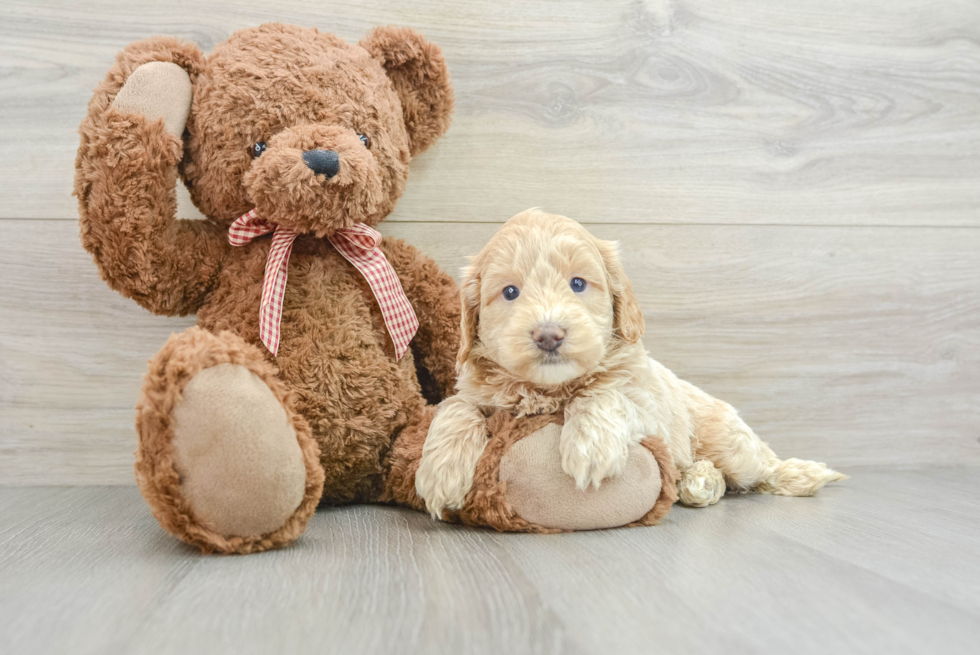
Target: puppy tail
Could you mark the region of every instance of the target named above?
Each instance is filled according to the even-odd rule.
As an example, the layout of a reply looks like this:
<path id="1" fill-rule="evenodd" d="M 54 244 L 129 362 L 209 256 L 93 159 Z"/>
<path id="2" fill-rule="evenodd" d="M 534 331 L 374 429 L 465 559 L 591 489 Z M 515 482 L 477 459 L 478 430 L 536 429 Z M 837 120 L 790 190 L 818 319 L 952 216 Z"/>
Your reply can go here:
<path id="1" fill-rule="evenodd" d="M 755 492 L 787 496 L 812 496 L 820 489 L 830 482 L 846 480 L 848 476 L 829 468 L 823 463 L 792 458 L 785 460 L 776 460 L 773 466 L 771 475 L 756 487 Z"/>

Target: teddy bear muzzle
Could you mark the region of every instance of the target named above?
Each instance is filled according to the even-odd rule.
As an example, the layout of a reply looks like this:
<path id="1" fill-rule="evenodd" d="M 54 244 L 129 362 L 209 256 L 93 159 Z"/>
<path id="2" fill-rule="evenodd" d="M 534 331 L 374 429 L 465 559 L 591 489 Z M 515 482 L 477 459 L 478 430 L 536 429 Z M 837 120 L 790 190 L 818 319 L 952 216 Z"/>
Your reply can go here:
<path id="1" fill-rule="evenodd" d="M 265 151 L 253 159 L 244 177 L 244 185 L 259 215 L 269 221 L 302 232 L 311 232 L 323 237 L 359 222 L 372 224 L 378 221 L 385 197 L 382 170 L 376 158 L 354 131 L 335 125 L 302 125 L 285 129 L 267 141 Z"/>

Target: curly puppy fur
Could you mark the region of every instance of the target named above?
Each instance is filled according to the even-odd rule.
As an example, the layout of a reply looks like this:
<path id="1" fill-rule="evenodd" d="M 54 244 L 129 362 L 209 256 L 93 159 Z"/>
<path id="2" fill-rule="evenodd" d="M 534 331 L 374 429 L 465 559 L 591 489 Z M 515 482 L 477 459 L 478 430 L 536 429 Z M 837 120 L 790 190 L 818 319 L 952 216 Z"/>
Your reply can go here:
<path id="1" fill-rule="evenodd" d="M 502 409 L 519 416 L 563 412 L 565 419 L 560 441 L 563 468 L 583 490 L 621 472 L 629 445 L 656 434 L 667 444 L 681 477 L 677 487 L 681 502 L 693 507 L 716 503 L 726 489 L 798 496 L 812 495 L 828 482 L 845 478 L 821 463 L 779 459 L 739 417 L 735 409 L 682 380 L 648 356 L 640 340 L 644 329 L 644 318 L 613 243 L 596 239 L 574 220 L 531 210 L 511 218 L 464 271 L 461 295 L 463 307 L 461 345 L 458 360 L 457 395 L 443 403 L 430 428 L 415 483 L 433 516 L 461 507 L 473 484 L 474 468 L 486 444 L 487 417 Z M 535 330 L 556 327 L 564 337 L 553 352 L 537 347 Z M 502 290 L 514 286 L 520 294 L 508 300 Z M 575 292 L 569 282 L 580 277 L 586 284 Z"/>
<path id="2" fill-rule="evenodd" d="M 79 199 L 81 239 L 110 286 L 154 313 L 165 315 L 197 314 L 202 333 L 221 336 L 220 348 L 202 346 L 204 335 L 170 342 L 151 363 L 139 410 L 138 478 L 146 498 L 166 530 L 202 549 L 244 553 L 282 545 L 301 533 L 316 500 L 332 503 L 378 501 L 420 506 L 411 477 L 432 412 L 422 395 L 420 378 L 437 399 L 453 392 L 460 320 L 458 292 L 453 280 L 408 243 L 385 237 L 381 248 L 396 271 L 421 323 L 409 353 L 397 361 L 379 309 L 365 278 L 322 238 L 353 223 L 378 224 L 391 212 L 406 183 L 411 158 L 429 147 L 449 127 L 454 100 L 449 75 L 440 50 L 410 29 L 390 27 L 375 28 L 356 46 L 318 30 L 275 24 L 238 31 L 206 57 L 192 44 L 163 36 L 136 42 L 124 49 L 90 101 L 76 161 L 75 193 Z M 287 525 L 269 535 L 215 535 L 199 524 L 182 498 L 172 463 L 168 415 L 193 372 L 224 362 L 238 362 L 266 381 L 293 418 L 305 457 L 320 469 L 308 471 L 307 496 Z M 254 207 L 263 218 L 303 232 L 293 247 L 281 321 L 279 357 L 257 349 L 260 296 L 270 238 L 260 238 L 241 248 L 229 247 L 226 231 L 231 221 Z M 139 113 L 113 102 L 136 70 L 155 61 L 176 65 L 185 72 L 193 94 L 184 129 L 173 127 L 181 108 Z M 301 157 L 309 149 L 334 150 L 341 168 L 334 178 L 314 174 Z M 179 174 L 207 221 L 176 220 L 175 185 Z M 254 159 L 248 153 L 256 142 L 267 143 L 266 151 Z"/>

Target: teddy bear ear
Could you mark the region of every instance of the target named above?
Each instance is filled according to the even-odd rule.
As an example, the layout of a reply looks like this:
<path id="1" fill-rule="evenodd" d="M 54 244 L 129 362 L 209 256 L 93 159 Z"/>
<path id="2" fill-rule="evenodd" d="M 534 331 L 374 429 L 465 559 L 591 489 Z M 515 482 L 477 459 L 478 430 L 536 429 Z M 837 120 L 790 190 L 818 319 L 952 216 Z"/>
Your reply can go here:
<path id="1" fill-rule="evenodd" d="M 419 33 L 409 28 L 388 26 L 375 28 L 360 41 L 360 45 L 381 62 L 393 84 L 402 104 L 404 118 L 410 139 L 410 150 L 413 157 L 425 150 L 449 128 L 454 102 L 454 96 L 447 67 L 439 47 L 428 41 Z"/>

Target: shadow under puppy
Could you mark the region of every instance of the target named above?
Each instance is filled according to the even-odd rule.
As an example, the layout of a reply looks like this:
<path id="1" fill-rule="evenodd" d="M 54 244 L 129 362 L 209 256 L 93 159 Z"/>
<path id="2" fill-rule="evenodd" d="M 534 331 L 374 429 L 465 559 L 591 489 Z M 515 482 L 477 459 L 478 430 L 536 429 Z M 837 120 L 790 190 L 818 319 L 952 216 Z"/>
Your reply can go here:
<path id="1" fill-rule="evenodd" d="M 680 503 L 698 508 L 716 503 L 727 490 L 798 496 L 810 496 L 826 484 L 847 477 L 819 463 L 797 459 L 781 460 L 739 417 L 734 408 L 684 381 L 649 356 L 640 340 L 644 330 L 643 315 L 619 259 L 615 243 L 596 239 L 574 220 L 531 209 L 511 218 L 464 270 L 462 288 L 462 330 L 456 395 L 442 402 L 425 440 L 415 486 L 434 518 L 461 507 L 473 483 L 474 470 L 487 442 L 487 418 L 502 408 L 517 417 L 564 412 L 559 445 L 562 467 L 582 491 L 622 472 L 631 447 L 650 434 L 665 440 L 681 477 L 677 486 Z"/>

